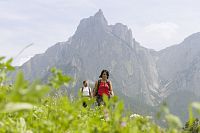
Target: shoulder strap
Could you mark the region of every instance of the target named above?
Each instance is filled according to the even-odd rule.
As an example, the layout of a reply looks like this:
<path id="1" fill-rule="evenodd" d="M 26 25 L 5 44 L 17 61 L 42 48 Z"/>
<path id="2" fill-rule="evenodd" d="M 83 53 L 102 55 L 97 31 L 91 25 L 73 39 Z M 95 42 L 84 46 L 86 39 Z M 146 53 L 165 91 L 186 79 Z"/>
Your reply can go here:
<path id="1" fill-rule="evenodd" d="M 83 88 L 84 88 L 83 86 L 81 92 L 83 92 Z"/>
<path id="2" fill-rule="evenodd" d="M 88 87 L 89 91 L 89 95 L 91 96 L 91 89 L 92 88 Z"/>
<path id="3" fill-rule="evenodd" d="M 98 94 L 98 90 L 100 85 L 101 80 L 98 80 L 97 84 L 97 88 L 95 94 L 97 95 Z"/>

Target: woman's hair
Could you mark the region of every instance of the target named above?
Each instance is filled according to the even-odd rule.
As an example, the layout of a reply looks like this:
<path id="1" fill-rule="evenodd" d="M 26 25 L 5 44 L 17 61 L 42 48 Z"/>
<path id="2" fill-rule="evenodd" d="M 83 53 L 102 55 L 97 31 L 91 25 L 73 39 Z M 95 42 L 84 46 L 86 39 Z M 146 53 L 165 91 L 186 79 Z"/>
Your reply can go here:
<path id="1" fill-rule="evenodd" d="M 107 78 L 108 79 L 109 78 L 109 74 L 108 70 L 102 70 L 100 75 L 99 78 L 102 78 L 103 73 L 106 72 Z"/>

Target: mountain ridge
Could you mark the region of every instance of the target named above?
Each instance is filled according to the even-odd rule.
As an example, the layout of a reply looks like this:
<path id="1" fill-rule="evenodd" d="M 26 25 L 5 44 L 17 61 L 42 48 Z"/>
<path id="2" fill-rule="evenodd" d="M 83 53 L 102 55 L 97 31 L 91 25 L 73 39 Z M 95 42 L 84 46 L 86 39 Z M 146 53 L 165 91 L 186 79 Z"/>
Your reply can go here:
<path id="1" fill-rule="evenodd" d="M 106 69 L 111 72 L 110 79 L 113 83 L 113 87 L 118 94 L 128 97 L 133 100 L 139 100 L 134 103 L 145 103 L 152 106 L 156 106 L 175 93 L 179 91 L 188 91 L 192 94 L 200 96 L 200 92 L 198 89 L 199 84 L 197 83 L 200 79 L 198 75 L 200 70 L 200 45 L 198 45 L 200 41 L 200 34 L 199 32 L 188 37 L 182 43 L 157 52 L 157 51 L 143 47 L 138 43 L 132 35 L 132 31 L 127 26 L 117 22 L 115 25 L 108 25 L 107 21 L 103 14 L 102 10 L 99 10 L 95 15 L 81 20 L 74 35 L 64 42 L 61 42 L 47 49 L 44 54 L 37 55 L 24 64 L 21 68 L 24 71 L 26 79 L 31 80 L 38 78 L 44 80 L 48 77 L 50 68 L 55 66 L 74 78 L 76 82 L 75 93 L 80 86 L 83 80 L 87 79 L 93 82 L 97 80 L 102 69 Z M 193 90 L 188 89 L 192 86 Z M 188 78 L 192 78 L 190 82 Z M 182 93 L 180 94 L 184 95 L 186 94 Z"/>

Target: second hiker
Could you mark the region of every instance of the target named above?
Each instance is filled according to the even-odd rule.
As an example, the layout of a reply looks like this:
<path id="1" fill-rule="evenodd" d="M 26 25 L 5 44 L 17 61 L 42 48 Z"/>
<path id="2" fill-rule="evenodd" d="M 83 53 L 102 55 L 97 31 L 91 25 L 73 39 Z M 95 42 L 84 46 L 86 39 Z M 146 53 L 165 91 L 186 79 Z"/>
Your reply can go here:
<path id="1" fill-rule="evenodd" d="M 88 82 L 89 81 L 85 80 L 83 82 L 83 86 L 84 87 L 80 88 L 81 94 L 83 98 L 83 107 L 87 107 L 86 100 L 89 100 L 87 99 L 92 97 L 92 94 L 90 86 L 89 88 Z"/>

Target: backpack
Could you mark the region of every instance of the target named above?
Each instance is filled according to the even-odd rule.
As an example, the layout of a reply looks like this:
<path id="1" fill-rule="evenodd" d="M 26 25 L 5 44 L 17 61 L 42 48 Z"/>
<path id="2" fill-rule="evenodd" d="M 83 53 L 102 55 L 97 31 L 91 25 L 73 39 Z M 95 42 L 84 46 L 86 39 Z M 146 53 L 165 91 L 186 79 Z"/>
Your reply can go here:
<path id="1" fill-rule="evenodd" d="M 93 96 L 97 96 L 98 95 L 98 91 L 100 84 L 101 80 L 98 80 L 97 87 L 96 91 L 94 87 L 94 92 L 95 90 L 94 94 L 96 94 Z M 109 87 L 109 92 L 110 90 L 110 83 L 107 79 L 106 83 L 107 83 Z"/>
<path id="2" fill-rule="evenodd" d="M 90 92 L 91 88 L 88 87 L 89 91 L 89 95 L 91 96 L 91 90 Z M 82 87 L 81 91 L 83 94 L 83 88 L 85 87 Z"/>

